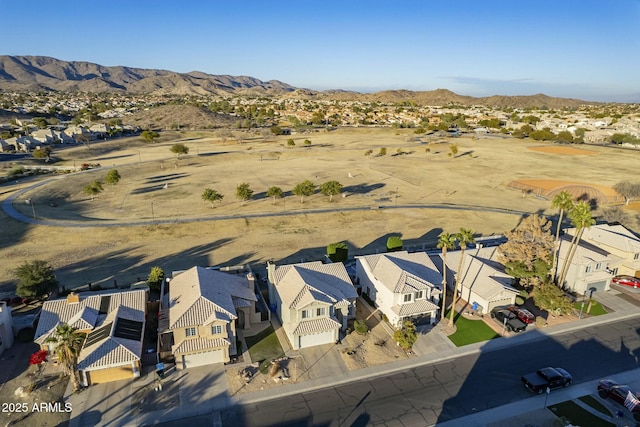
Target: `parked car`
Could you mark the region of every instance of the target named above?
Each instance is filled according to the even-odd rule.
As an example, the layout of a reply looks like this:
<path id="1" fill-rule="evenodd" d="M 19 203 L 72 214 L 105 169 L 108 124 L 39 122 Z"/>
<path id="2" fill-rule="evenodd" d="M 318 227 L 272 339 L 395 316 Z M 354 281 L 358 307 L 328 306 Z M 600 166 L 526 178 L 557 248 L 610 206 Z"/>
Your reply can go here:
<path id="1" fill-rule="evenodd" d="M 568 387 L 572 382 L 572 377 L 566 370 L 559 368 L 546 367 L 538 370 L 535 372 L 523 375 L 521 379 L 525 387 L 536 393 L 541 394 L 548 388 L 553 389 L 561 387 Z"/>
<path id="2" fill-rule="evenodd" d="M 523 322 L 527 324 L 531 324 L 536 322 L 536 316 L 526 309 L 519 307 L 515 305 L 512 305 L 507 308 L 512 312 Z"/>
<path id="3" fill-rule="evenodd" d="M 620 276 L 616 276 L 612 279 L 612 283 L 625 286 L 636 288 L 640 287 L 640 278 L 632 277 L 634 276 L 624 275 L 618 275 Z"/>
<path id="4" fill-rule="evenodd" d="M 506 308 L 502 307 L 497 307 L 492 309 L 490 313 L 491 318 L 492 318 L 505 327 L 507 331 L 514 332 L 521 332 L 526 330 L 527 325 L 518 318 L 515 313 L 512 312 Z"/>
<path id="5" fill-rule="evenodd" d="M 17 296 L 11 299 L 11 304 L 14 305 L 20 305 L 22 302 L 22 298 Z"/>
<path id="6" fill-rule="evenodd" d="M 620 384 L 612 380 L 607 379 L 599 381 L 597 388 L 599 396 L 604 399 L 609 398 L 623 406 L 630 391 L 635 397 L 639 396 L 631 390 L 629 386 Z M 637 405 L 632 412 L 635 420 L 640 422 L 640 405 Z"/>

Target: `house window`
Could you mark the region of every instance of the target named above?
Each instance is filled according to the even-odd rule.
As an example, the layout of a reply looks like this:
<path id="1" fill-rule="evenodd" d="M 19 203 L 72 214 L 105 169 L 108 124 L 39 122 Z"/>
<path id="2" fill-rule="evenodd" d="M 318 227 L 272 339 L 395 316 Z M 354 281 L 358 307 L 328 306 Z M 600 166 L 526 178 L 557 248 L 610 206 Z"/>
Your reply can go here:
<path id="1" fill-rule="evenodd" d="M 422 299 L 423 297 L 423 292 L 422 290 L 415 292 L 415 297 L 416 301 L 418 299 Z"/>
<path id="2" fill-rule="evenodd" d="M 595 271 L 598 271 L 602 269 L 602 263 L 597 263 L 595 269 Z"/>
<path id="3" fill-rule="evenodd" d="M 412 298 L 411 299 L 412 295 L 410 294 L 404 294 L 404 302 L 411 302 Z"/>
<path id="4" fill-rule="evenodd" d="M 636 260 L 640 259 L 640 253 L 636 253 L 635 255 L 634 253 L 634 260 Z"/>
<path id="5" fill-rule="evenodd" d="M 614 276 L 616 276 L 618 273 L 618 267 L 617 267 L 613 269 L 612 274 Z"/>
<path id="6" fill-rule="evenodd" d="M 213 335 L 217 335 L 222 333 L 222 326 L 220 325 L 213 325 L 212 328 L 212 333 Z"/>
<path id="7" fill-rule="evenodd" d="M 586 266 L 585 272 L 588 273 L 590 273 L 592 269 L 591 270 L 591 266 Z"/>
<path id="8" fill-rule="evenodd" d="M 196 336 L 196 328 L 194 327 L 189 327 L 191 328 L 186 328 L 186 335 L 187 337 Z"/>
<path id="9" fill-rule="evenodd" d="M 303 310 L 301 313 L 302 319 L 310 318 L 309 317 L 309 311 L 307 310 Z"/>
<path id="10" fill-rule="evenodd" d="M 325 308 L 323 307 L 316 309 L 316 316 L 324 316 L 325 314 Z"/>

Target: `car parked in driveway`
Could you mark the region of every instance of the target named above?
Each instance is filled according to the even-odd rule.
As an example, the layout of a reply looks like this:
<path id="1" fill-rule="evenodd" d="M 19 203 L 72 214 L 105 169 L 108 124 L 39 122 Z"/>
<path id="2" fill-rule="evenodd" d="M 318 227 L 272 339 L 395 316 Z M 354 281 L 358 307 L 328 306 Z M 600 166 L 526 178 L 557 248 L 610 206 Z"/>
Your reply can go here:
<path id="1" fill-rule="evenodd" d="M 490 313 L 491 318 L 495 320 L 503 326 L 507 331 L 514 332 L 521 332 L 526 330 L 527 325 L 518 318 L 515 313 L 504 307 L 497 307 L 492 309 Z"/>
<path id="2" fill-rule="evenodd" d="M 572 382 L 572 376 L 565 370 L 561 368 L 546 367 L 522 376 L 521 380 L 526 388 L 536 393 L 541 394 L 548 388 L 553 389 L 561 387 L 568 387 Z"/>
<path id="3" fill-rule="evenodd" d="M 515 313 L 518 318 L 519 319 L 523 322 L 527 324 L 531 324 L 536 322 L 536 316 L 532 314 L 529 310 L 519 307 L 515 305 L 510 305 L 512 306 L 508 306 L 508 308 L 511 312 Z"/>
<path id="4" fill-rule="evenodd" d="M 625 407 L 625 402 L 630 391 L 637 399 L 638 395 L 631 390 L 629 386 L 621 384 L 609 379 L 599 381 L 597 388 L 599 396 L 604 399 L 610 398 L 612 400 Z M 635 420 L 640 422 L 640 405 L 637 405 L 632 412 Z"/>
<path id="5" fill-rule="evenodd" d="M 640 287 L 640 278 L 632 277 L 634 276 L 624 275 L 618 275 L 620 276 L 616 276 L 612 279 L 612 283 L 615 284 L 636 288 Z"/>

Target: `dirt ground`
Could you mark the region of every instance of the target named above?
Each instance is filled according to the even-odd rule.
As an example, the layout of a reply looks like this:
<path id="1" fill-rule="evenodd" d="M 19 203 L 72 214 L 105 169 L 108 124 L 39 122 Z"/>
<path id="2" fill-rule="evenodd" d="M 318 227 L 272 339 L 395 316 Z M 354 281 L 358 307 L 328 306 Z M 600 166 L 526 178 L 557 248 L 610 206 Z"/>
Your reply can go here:
<path id="1" fill-rule="evenodd" d="M 365 320 L 369 329 L 367 335 L 360 335 L 354 331 L 347 335 L 342 341 L 343 347 L 340 352 L 342 358 L 349 370 L 355 370 L 371 366 L 375 366 L 391 362 L 397 360 L 407 359 L 410 355 L 397 345 L 393 339 L 390 326 L 385 327 L 385 324 L 379 319 L 379 313 L 372 315 L 368 307 L 359 300 L 356 306 L 356 320 Z"/>
<path id="2" fill-rule="evenodd" d="M 553 154 L 576 155 L 594 155 L 599 154 L 595 151 L 584 149 L 579 149 L 567 146 L 534 146 L 532 147 L 528 147 L 530 150 Z"/>
<path id="3" fill-rule="evenodd" d="M 253 392 L 267 389 L 276 388 L 284 384 L 297 383 L 308 380 L 308 378 L 303 376 L 298 375 L 298 373 L 307 371 L 303 358 L 289 358 L 279 362 L 281 367 L 275 375 L 271 375 L 271 371 L 264 374 L 259 371 L 256 364 L 248 366 L 242 364 L 226 366 L 226 376 L 229 389 L 229 395 L 232 397 L 240 393 Z M 253 375 L 247 383 L 243 374 L 245 369 Z"/>
<path id="4" fill-rule="evenodd" d="M 65 412 L 65 403 L 62 398 L 69 380 L 69 376 L 61 376 L 62 368 L 48 361 L 44 368 L 40 377 L 34 375 L 36 368 L 28 365 L 29 356 L 37 350 L 37 346 L 32 343 L 25 344 L 16 342 L 11 349 L 4 352 L 0 358 L 2 365 L 2 381 L 0 385 L 0 402 L 3 406 L 0 424 L 6 425 L 30 427 L 35 426 L 66 426 L 71 412 Z M 22 397 L 14 393 L 20 387 L 27 387 L 33 381 L 37 382 L 35 390 Z M 58 406 L 43 408 L 39 405 L 53 403 Z"/>
<path id="5" fill-rule="evenodd" d="M 12 270 L 27 259 L 43 259 L 52 262 L 61 285 L 71 288 L 91 283 L 106 287 L 125 286 L 147 276 L 152 266 L 159 265 L 167 272 L 192 266 L 247 263 L 259 268 L 270 258 L 279 264 L 321 259 L 329 243 L 346 240 L 351 256 L 384 250 L 387 236 L 400 234 L 408 250 L 434 246 L 441 231 L 455 232 L 461 227 L 470 228 L 480 235 L 500 234 L 517 226 L 524 211 L 555 214 L 548 201 L 530 196 L 523 198 L 520 190 L 507 187 L 511 181 L 521 179 L 553 179 L 589 183 L 597 176 L 599 185 L 612 186 L 622 177 L 635 174 L 627 151 L 593 146 L 594 156 L 559 156 L 525 149 L 533 144 L 510 138 L 462 138 L 421 141 L 409 130 L 375 129 L 340 129 L 292 136 L 298 145 L 287 149 L 285 136 L 278 139 L 247 135 L 242 142 L 223 142 L 207 133 L 163 133 L 159 143 L 147 144 L 136 138 L 91 144 L 91 150 L 81 146 L 54 153 L 64 159 L 56 164 L 100 163 L 104 168 L 65 176 L 19 196 L 13 205 L 27 216 L 76 222 L 82 227 L 64 227 L 24 224 L 0 212 L 0 286 L 13 284 Z M 332 200 L 318 193 L 303 200 L 291 194 L 291 187 L 307 178 L 318 184 L 334 179 L 342 183 L 344 196 Z M 106 166 L 116 167 L 123 178 L 116 186 L 105 185 L 105 191 L 92 201 L 82 190 L 87 182 L 104 178 Z M 513 213 L 467 210 L 413 209 L 415 205 L 445 204 L 513 209 Z M 205 187 L 216 189 L 226 197 L 212 208 L 200 198 Z M 255 192 L 253 200 L 243 203 L 235 197 L 235 187 L 246 181 Z M 26 179 L 0 185 L 0 197 L 7 197 L 32 182 Z M 175 142 L 185 143 L 191 152 L 179 161 L 168 149 Z M 275 202 L 265 194 L 273 184 L 282 187 L 286 197 Z M 309 209 L 366 208 L 362 211 L 344 211 L 309 214 Z M 241 215 L 274 212 L 295 215 L 244 219 Z M 137 222 L 143 220 L 150 224 L 131 226 L 95 227 L 116 222 Z M 458 155 L 454 158 L 448 156 L 450 142 L 458 145 Z M 384 146 L 389 154 L 378 158 L 375 154 Z M 199 222 L 185 223 L 171 222 L 190 217 Z M 301 146 L 304 139 L 312 140 L 311 148 Z M 230 218 L 217 221 L 206 220 L 213 216 Z M 374 155 L 364 156 L 370 148 Z"/>

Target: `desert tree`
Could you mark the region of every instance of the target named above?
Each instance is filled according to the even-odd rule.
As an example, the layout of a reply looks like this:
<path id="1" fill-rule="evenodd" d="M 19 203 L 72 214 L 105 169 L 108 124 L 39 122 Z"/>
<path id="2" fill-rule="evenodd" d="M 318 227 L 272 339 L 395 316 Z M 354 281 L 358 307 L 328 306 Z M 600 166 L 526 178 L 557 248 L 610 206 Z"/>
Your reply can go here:
<path id="1" fill-rule="evenodd" d="M 632 200 L 640 198 L 640 183 L 633 183 L 629 181 L 623 181 L 614 185 L 614 189 L 621 195 L 625 198 L 625 205 L 628 205 Z"/>
<path id="2" fill-rule="evenodd" d="M 106 184 L 114 185 L 116 184 L 120 181 L 121 177 L 117 169 L 112 169 L 107 172 L 107 173 L 104 180 Z"/>
<path id="3" fill-rule="evenodd" d="M 93 202 L 94 198 L 104 190 L 103 186 L 101 182 L 97 180 L 95 180 L 85 186 L 83 192 L 84 190 L 84 193 L 90 196 Z"/>
<path id="4" fill-rule="evenodd" d="M 287 145 L 290 147 L 294 147 L 296 145 L 294 140 L 291 138 L 290 137 L 287 141 Z"/>
<path id="5" fill-rule="evenodd" d="M 559 215 L 554 242 L 554 248 L 552 262 L 552 273 L 554 277 L 557 275 L 557 259 L 559 247 L 559 239 L 564 213 L 572 209 L 575 202 L 572 196 L 567 191 L 562 191 L 556 195 L 552 201 L 552 208 L 556 208 L 559 209 Z"/>
<path id="6" fill-rule="evenodd" d="M 244 205 L 246 201 L 252 199 L 254 191 L 251 189 L 248 183 L 242 183 L 236 187 L 236 194 L 237 198 L 241 200 L 242 204 Z"/>
<path id="7" fill-rule="evenodd" d="M 52 149 L 49 147 L 38 148 L 32 152 L 33 157 L 37 159 L 45 159 L 45 162 L 49 162 L 51 159 Z"/>
<path id="8" fill-rule="evenodd" d="M 214 207 L 214 203 L 222 200 L 224 196 L 216 191 L 216 190 L 209 188 L 205 188 L 201 196 L 201 198 L 205 201 L 210 203 L 212 208 Z"/>
<path id="9" fill-rule="evenodd" d="M 35 117 L 32 121 L 34 125 L 38 127 L 40 129 L 46 129 L 48 125 L 47 120 L 43 117 Z"/>
<path id="10" fill-rule="evenodd" d="M 623 224 L 627 223 L 629 218 L 622 208 L 618 206 L 614 206 L 610 208 L 603 209 L 601 213 L 600 218 L 608 223 L 618 223 Z"/>
<path id="11" fill-rule="evenodd" d="M 415 343 L 417 339 L 416 327 L 414 323 L 409 320 L 403 321 L 400 329 L 395 330 L 393 336 L 396 343 L 405 350 L 410 350 Z"/>
<path id="12" fill-rule="evenodd" d="M 462 275 L 462 270 L 465 252 L 467 245 L 470 244 L 475 243 L 474 233 L 471 229 L 460 228 L 460 231 L 455 236 L 457 242 L 461 250 L 459 263 L 454 286 L 453 295 L 452 306 L 450 313 L 449 326 L 453 326 L 454 322 L 454 315 L 457 301 L 459 297 L 458 294 Z"/>
<path id="13" fill-rule="evenodd" d="M 334 195 L 340 194 L 343 185 L 337 181 L 331 180 L 324 183 L 320 185 L 320 192 L 324 195 L 329 196 L 329 201 L 331 202 Z"/>
<path id="14" fill-rule="evenodd" d="M 304 144 L 306 147 L 310 147 L 312 144 L 311 140 L 307 139 L 304 140 Z"/>
<path id="15" fill-rule="evenodd" d="M 505 233 L 507 241 L 498 247 L 499 260 L 506 268 L 506 273 L 520 280 L 520 283 L 528 287 L 539 281 L 534 279 L 546 280 L 551 267 L 551 259 L 554 249 L 554 239 L 550 231 L 552 225 L 550 221 L 540 215 L 531 215 L 524 218 L 516 229 Z"/>
<path id="16" fill-rule="evenodd" d="M 560 288 L 550 283 L 542 283 L 541 285 L 537 286 L 533 289 L 532 295 L 536 306 L 540 308 L 556 315 L 568 314 L 572 312 L 573 306 L 571 299 L 566 296 Z"/>
<path id="17" fill-rule="evenodd" d="M 276 186 L 271 186 L 267 191 L 267 196 L 272 198 L 272 204 L 275 204 L 276 200 L 276 199 L 284 197 L 283 196 L 283 191 L 280 187 Z"/>
<path id="18" fill-rule="evenodd" d="M 344 242 L 339 242 L 335 243 L 332 243 L 327 246 L 327 255 L 331 260 L 333 262 L 345 262 L 348 258 L 348 245 Z"/>
<path id="19" fill-rule="evenodd" d="M 385 156 L 387 153 L 387 149 L 386 147 L 382 147 L 377 155 L 379 157 Z"/>
<path id="20" fill-rule="evenodd" d="M 144 130 L 140 135 L 144 140 L 148 142 L 152 142 L 160 136 L 159 133 L 151 130 Z"/>
<path id="21" fill-rule="evenodd" d="M 71 376 L 74 391 L 79 391 L 80 385 L 78 367 L 78 357 L 85 339 L 85 334 L 79 332 L 74 328 L 67 324 L 63 324 L 56 327 L 53 334 L 44 341 L 50 343 L 56 345 L 53 351 L 60 363 L 64 366 L 66 374 Z"/>
<path id="22" fill-rule="evenodd" d="M 14 273 L 18 281 L 16 290 L 16 294 L 21 297 L 40 297 L 58 290 L 58 283 L 53 268 L 48 262 L 41 260 L 36 260 L 32 261 L 26 261 L 15 269 Z"/>
<path id="23" fill-rule="evenodd" d="M 457 156 L 459 149 L 458 145 L 456 144 L 451 144 L 449 148 L 450 150 L 450 156 L 455 157 Z"/>
<path id="24" fill-rule="evenodd" d="M 309 180 L 306 180 L 300 183 L 299 183 L 293 188 L 292 193 L 295 195 L 300 196 L 301 203 L 305 202 L 304 201 L 304 197 L 308 197 L 314 194 L 316 187 L 314 183 Z"/>
<path id="25" fill-rule="evenodd" d="M 563 286 L 564 282 L 566 279 L 568 271 L 582 236 L 585 228 L 588 228 L 595 224 L 595 220 L 592 217 L 591 208 L 588 202 L 582 201 L 575 204 L 568 214 L 575 228 L 575 232 L 572 238 L 567 255 L 564 260 L 562 270 L 557 282 L 558 286 Z"/>
<path id="26" fill-rule="evenodd" d="M 401 237 L 399 236 L 389 236 L 386 243 L 386 248 L 387 252 L 401 251 L 403 248 L 403 242 Z"/>
<path id="27" fill-rule="evenodd" d="M 439 235 L 438 240 L 437 247 L 442 250 L 443 266 L 443 284 L 442 299 L 441 320 L 445 319 L 444 318 L 446 306 L 446 295 L 447 283 L 446 276 L 447 266 L 446 259 L 447 251 L 455 248 L 455 236 L 444 232 Z"/>
<path id="28" fill-rule="evenodd" d="M 170 148 L 170 151 L 175 154 L 176 154 L 177 158 L 180 158 L 181 155 L 185 155 L 189 153 L 189 149 L 185 144 L 179 143 L 175 143 L 177 144 L 173 144 Z"/>

